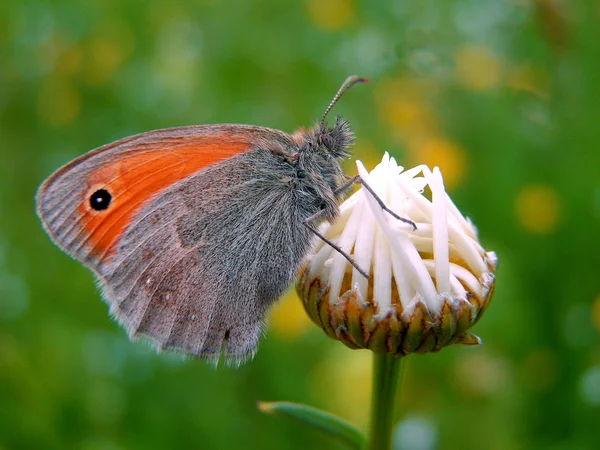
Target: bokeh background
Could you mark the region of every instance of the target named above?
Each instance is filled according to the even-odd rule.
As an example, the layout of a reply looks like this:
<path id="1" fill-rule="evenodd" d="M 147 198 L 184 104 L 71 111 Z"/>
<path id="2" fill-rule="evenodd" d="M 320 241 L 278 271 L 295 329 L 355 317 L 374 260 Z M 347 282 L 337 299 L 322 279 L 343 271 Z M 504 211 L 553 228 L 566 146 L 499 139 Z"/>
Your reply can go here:
<path id="1" fill-rule="evenodd" d="M 257 400 L 291 400 L 319 406 L 366 428 L 370 393 L 370 353 L 346 349 L 309 322 L 293 292 L 273 311 L 269 332 L 255 360 L 239 369 L 214 369 L 202 362 L 156 353 L 142 343 L 131 344 L 122 330 L 109 318 L 88 271 L 53 247 L 35 216 L 33 197 L 38 184 L 59 166 L 90 149 L 128 135 L 152 129 L 202 123 L 250 123 L 290 131 L 309 124 L 321 114 L 341 81 L 352 72 L 371 78 L 371 84 L 355 88 L 335 109 L 349 119 L 358 135 L 354 154 L 372 168 L 386 149 L 407 167 L 422 163 L 440 166 L 456 204 L 477 223 L 484 246 L 499 253 L 500 267 L 494 302 L 474 331 L 485 340 L 481 348 L 448 348 L 438 354 L 407 357 L 402 387 L 397 397 L 397 449 L 600 449 L 600 5 L 594 0 L 454 0 L 387 1 L 331 0 L 231 2 L 223 1 L 3 0 L 0 13 L 0 449 L 266 449 L 343 448 L 301 425 L 261 414 L 255 408 Z M 351 161 L 346 171 L 357 173 Z"/>

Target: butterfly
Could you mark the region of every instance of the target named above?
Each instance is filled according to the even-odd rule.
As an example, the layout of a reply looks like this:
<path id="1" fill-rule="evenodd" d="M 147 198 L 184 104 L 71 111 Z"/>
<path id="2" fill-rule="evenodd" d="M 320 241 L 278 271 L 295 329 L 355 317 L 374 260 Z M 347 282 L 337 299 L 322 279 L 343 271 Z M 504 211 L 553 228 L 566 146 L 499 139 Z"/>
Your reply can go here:
<path id="1" fill-rule="evenodd" d="M 49 237 L 65 252 L 88 267 L 96 276 L 111 313 L 133 338 L 148 337 L 157 347 L 216 361 L 222 356 L 230 363 L 240 363 L 254 356 L 270 307 L 293 281 L 316 235 L 338 248 L 318 232 L 319 221 L 336 219 L 343 196 L 357 179 L 345 176 L 340 164 L 348 156 L 354 137 L 348 122 L 338 115 L 333 125 L 326 124 L 326 116 L 342 95 L 352 86 L 368 80 L 352 75 L 345 80 L 319 121 L 311 129 L 302 129 L 290 134 L 264 127 L 228 124 L 191 126 L 158 130 L 131 136 L 91 151 L 63 166 L 42 183 L 37 194 L 37 212 Z"/>

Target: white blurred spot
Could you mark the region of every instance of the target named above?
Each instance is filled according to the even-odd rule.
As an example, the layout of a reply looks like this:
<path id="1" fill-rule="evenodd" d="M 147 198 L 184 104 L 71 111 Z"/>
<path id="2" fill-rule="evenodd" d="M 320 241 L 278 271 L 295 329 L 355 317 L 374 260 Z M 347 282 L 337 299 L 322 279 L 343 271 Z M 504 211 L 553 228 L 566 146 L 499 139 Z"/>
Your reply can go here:
<path id="1" fill-rule="evenodd" d="M 600 364 L 587 370 L 582 377 L 579 387 L 581 397 L 586 403 L 592 406 L 600 406 Z"/>
<path id="2" fill-rule="evenodd" d="M 468 1 L 458 2 L 455 6 L 455 13 L 454 18 L 456 26 L 466 35 L 474 38 L 481 37 L 488 37 L 494 33 L 496 27 L 505 22 L 510 13 L 512 6 L 509 2 L 499 2 L 495 0 L 472 0 Z"/>
<path id="3" fill-rule="evenodd" d="M 430 450 L 435 448 L 438 436 L 437 430 L 431 421 L 427 419 L 419 417 L 409 417 L 398 424 L 394 430 L 393 441 L 393 448 L 396 450 Z"/>
<path id="4" fill-rule="evenodd" d="M 187 107 L 191 104 L 193 88 L 197 85 L 200 75 L 201 63 L 203 52 L 203 42 L 201 30 L 193 21 L 185 19 L 168 21 L 167 23 L 157 35 L 155 58 L 153 62 L 154 75 L 160 87 L 163 96 L 162 100 L 175 96 L 177 101 L 178 108 Z"/>
<path id="5" fill-rule="evenodd" d="M 349 73 L 353 71 L 358 67 L 369 67 L 369 76 L 373 77 L 378 75 L 383 72 L 396 60 L 392 50 L 393 46 L 388 36 L 375 29 L 365 29 L 349 40 L 342 44 L 339 48 L 335 62 L 346 69 Z"/>
<path id="6" fill-rule="evenodd" d="M 439 58 L 434 52 L 427 49 L 416 49 L 408 54 L 407 63 L 414 72 L 419 75 L 428 76 L 441 75 L 442 69 Z"/>

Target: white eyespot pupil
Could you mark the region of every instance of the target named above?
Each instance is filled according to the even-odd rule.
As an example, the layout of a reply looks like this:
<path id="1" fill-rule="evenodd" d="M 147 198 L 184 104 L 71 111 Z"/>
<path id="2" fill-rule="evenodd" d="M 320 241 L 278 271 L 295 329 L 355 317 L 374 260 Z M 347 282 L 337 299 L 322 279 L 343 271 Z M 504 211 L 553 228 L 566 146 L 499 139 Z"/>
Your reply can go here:
<path id="1" fill-rule="evenodd" d="M 190 317 L 190 319 L 191 321 L 195 321 L 196 317 L 196 316 L 192 314 Z"/>

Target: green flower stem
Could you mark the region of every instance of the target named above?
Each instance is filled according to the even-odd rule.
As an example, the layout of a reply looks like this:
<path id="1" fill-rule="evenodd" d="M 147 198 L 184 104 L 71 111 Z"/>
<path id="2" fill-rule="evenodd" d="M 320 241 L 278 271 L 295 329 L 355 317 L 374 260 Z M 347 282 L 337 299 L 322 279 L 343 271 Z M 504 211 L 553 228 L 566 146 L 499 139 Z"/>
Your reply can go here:
<path id="1" fill-rule="evenodd" d="M 368 450 L 389 450 L 391 449 L 395 394 L 400 372 L 400 359 L 386 353 L 381 354 L 373 354 L 373 378 L 372 387 L 371 418 L 368 445 Z"/>

